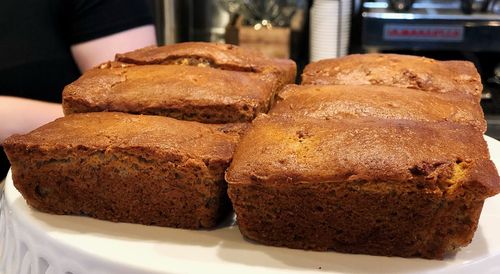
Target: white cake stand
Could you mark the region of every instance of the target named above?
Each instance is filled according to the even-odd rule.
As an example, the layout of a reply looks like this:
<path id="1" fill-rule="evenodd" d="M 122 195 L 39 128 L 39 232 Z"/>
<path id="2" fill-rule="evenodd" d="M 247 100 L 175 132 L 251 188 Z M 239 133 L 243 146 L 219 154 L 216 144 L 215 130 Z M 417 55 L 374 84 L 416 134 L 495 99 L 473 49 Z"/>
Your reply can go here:
<path id="1" fill-rule="evenodd" d="M 431 260 L 345 254 L 333 252 L 315 252 L 265 246 L 244 240 L 231 219 L 219 228 L 209 231 L 197 231 L 108 222 L 84 217 L 50 215 L 31 209 L 13 185 L 9 174 L 5 181 L 5 194 L 0 189 L 0 273 L 9 274 L 33 274 L 128 273 L 393 273 L 500 273 L 500 195 L 489 199 L 485 203 L 479 226 L 472 243 L 454 256 L 441 261 Z M 500 168 L 500 142 L 486 136 L 493 160 Z"/>

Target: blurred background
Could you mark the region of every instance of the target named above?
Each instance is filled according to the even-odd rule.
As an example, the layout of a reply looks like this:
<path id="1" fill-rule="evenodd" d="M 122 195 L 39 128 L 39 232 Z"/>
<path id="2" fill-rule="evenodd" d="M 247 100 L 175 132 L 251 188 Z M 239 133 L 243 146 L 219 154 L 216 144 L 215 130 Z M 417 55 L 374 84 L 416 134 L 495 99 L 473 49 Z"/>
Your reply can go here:
<path id="1" fill-rule="evenodd" d="M 319 0 L 269 0 L 265 1 L 237 0 L 150 0 L 150 5 L 155 17 L 159 44 L 166 44 L 188 41 L 201 41 L 224 42 L 257 49 L 270 56 L 284 58 L 290 58 L 296 61 L 300 72 L 307 63 L 320 59 L 339 57 L 347 54 L 373 52 L 385 52 L 409 54 L 431 57 L 440 60 L 468 60 L 474 63 L 481 74 L 484 88 L 481 104 L 485 112 L 488 123 L 488 135 L 500 139 L 500 0 Z"/>

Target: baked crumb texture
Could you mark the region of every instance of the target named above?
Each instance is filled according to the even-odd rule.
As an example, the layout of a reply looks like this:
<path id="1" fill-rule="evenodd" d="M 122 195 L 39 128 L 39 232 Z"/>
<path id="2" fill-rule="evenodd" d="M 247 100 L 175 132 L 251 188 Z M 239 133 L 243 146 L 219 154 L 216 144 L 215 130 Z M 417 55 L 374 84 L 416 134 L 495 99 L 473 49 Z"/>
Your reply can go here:
<path id="1" fill-rule="evenodd" d="M 286 84 L 295 83 L 296 67 L 294 61 L 268 58 L 259 53 L 232 45 L 197 42 L 189 42 L 159 47 L 149 47 L 126 53 L 116 55 L 115 61 L 105 63 L 87 72 L 76 81 L 66 87 L 63 93 L 63 106 L 65 114 L 102 111 L 116 111 L 137 114 L 159 115 L 208 123 L 247 122 L 253 120 L 258 113 L 266 113 L 272 105 L 276 93 Z"/>
<path id="2" fill-rule="evenodd" d="M 30 206 L 44 212 L 59 214 L 83 215 L 105 220 L 194 229 L 214 227 L 219 219 L 230 210 L 223 173 L 230 163 L 234 148 L 245 125 L 238 124 L 212 125 L 177 120 L 165 117 L 106 112 L 98 113 L 73 114 L 50 123 L 26 135 L 15 135 L 5 140 L 4 147 L 12 166 L 12 173 L 15 186 L 22 194 Z"/>

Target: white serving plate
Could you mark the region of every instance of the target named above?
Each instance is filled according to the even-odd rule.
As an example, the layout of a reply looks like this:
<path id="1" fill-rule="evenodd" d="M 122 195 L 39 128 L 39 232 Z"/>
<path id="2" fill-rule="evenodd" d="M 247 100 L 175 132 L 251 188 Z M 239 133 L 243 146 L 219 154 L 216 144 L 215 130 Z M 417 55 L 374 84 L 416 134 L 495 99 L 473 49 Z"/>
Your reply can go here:
<path id="1" fill-rule="evenodd" d="M 414 258 L 410 259 L 391 257 L 345 254 L 333 252 L 316 252 L 266 246 L 247 241 L 242 237 L 234 223 L 232 218 L 219 228 L 209 231 L 195 231 L 102 221 L 85 217 L 52 215 L 39 212 L 28 207 L 20 194 L 14 187 L 9 173 L 5 183 L 5 194 L 0 196 L 0 273 L 30 273 L 34 274 L 71 273 L 252 273 L 491 273 L 500 274 L 500 195 L 487 200 L 484 206 L 479 225 L 472 243 L 453 256 L 441 261 Z M 500 167 L 500 142 L 486 136 L 493 162 Z"/>

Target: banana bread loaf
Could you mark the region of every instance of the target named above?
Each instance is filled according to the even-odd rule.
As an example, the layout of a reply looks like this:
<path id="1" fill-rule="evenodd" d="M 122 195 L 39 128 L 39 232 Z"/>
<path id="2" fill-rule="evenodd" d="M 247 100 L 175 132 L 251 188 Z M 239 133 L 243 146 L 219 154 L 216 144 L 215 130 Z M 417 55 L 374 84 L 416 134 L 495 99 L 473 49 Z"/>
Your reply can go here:
<path id="1" fill-rule="evenodd" d="M 259 113 L 268 111 L 276 94 L 285 84 L 294 83 L 296 70 L 294 61 L 288 60 L 280 60 L 267 58 L 252 51 L 246 50 L 230 45 L 193 42 L 159 47 L 150 47 L 123 54 L 117 54 L 115 62 L 108 62 L 87 72 L 76 81 L 65 88 L 63 94 L 63 106 L 65 114 L 85 112 L 108 111 L 117 111 L 130 113 L 168 116 L 180 119 L 212 123 L 249 122 Z"/>
<path id="2" fill-rule="evenodd" d="M 41 127 L 28 134 L 10 136 L 3 145 L 12 166 L 13 182 L 29 205 L 41 211 L 50 213 L 84 215 L 105 220 L 184 228 L 209 228 L 215 226 L 217 222 L 230 208 L 227 197 L 224 172 L 231 160 L 234 148 L 246 124 L 210 125 L 157 116 L 149 116 L 107 112 L 69 115 Z"/>
<path id="3" fill-rule="evenodd" d="M 234 71 L 230 71 L 192 66 L 158 65 L 137 66 L 114 62 L 110 62 L 87 72 L 76 81 L 66 87 L 63 93 L 63 106 L 65 114 L 88 112 L 111 111 L 117 111 L 130 113 L 167 116 L 180 119 L 211 123 L 245 122 L 250 121 L 260 112 L 267 112 L 274 97 L 275 88 L 274 75 Z"/>
<path id="4" fill-rule="evenodd" d="M 376 117 L 384 119 L 407 119 L 417 121 L 450 121 L 473 126 L 482 132 L 486 131 L 486 124 L 480 104 L 463 96 L 458 95 L 451 97 L 446 94 L 434 93 L 418 90 L 384 86 L 372 86 L 362 85 L 358 86 L 346 85 L 289 85 L 278 95 L 276 104 L 271 110 L 271 114 L 294 116 L 300 115 L 323 119 L 366 117 Z"/>
<path id="5" fill-rule="evenodd" d="M 262 115 L 255 119 L 251 128 L 239 143 L 226 175 L 229 196 L 235 210 L 240 231 L 248 238 L 264 244 L 314 250 L 334 250 L 342 252 L 409 257 L 440 258 L 469 243 L 477 227 L 484 199 L 500 192 L 500 181 L 496 170 L 489 158 L 487 147 L 481 133 L 470 126 L 446 122 L 427 123 L 420 121 L 360 118 L 352 119 L 324 120 L 305 117 L 292 118 L 281 116 Z"/>
<path id="6" fill-rule="evenodd" d="M 383 85 L 417 89 L 454 94 L 466 94 L 479 102 L 482 91 L 481 79 L 474 65 L 467 61 L 438 61 L 433 59 L 415 56 L 391 54 L 356 54 L 334 59 L 327 59 L 312 63 L 306 66 L 302 75 L 302 84 L 370 85 Z"/>

